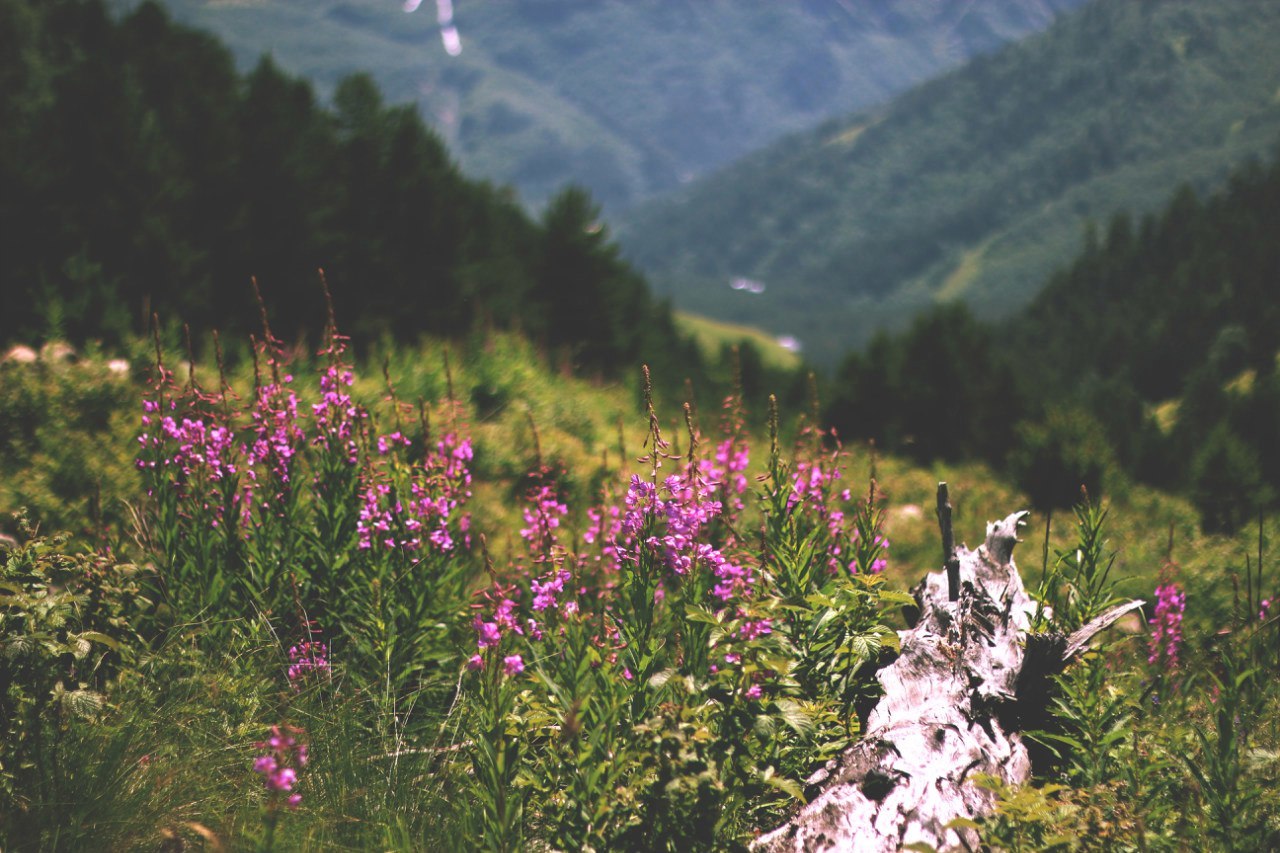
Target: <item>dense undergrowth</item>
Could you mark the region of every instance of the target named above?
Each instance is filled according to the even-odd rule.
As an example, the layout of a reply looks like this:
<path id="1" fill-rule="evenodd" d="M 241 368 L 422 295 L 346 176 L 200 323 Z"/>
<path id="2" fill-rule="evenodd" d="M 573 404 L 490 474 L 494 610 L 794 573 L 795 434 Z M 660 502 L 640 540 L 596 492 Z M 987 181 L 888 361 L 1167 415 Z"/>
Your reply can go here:
<path id="1" fill-rule="evenodd" d="M 800 802 L 808 774 L 859 734 L 859 715 L 875 697 L 874 664 L 894 649 L 904 586 L 936 561 L 936 539 L 918 510 L 939 475 L 842 447 L 808 422 L 780 431 L 776 414 L 755 430 L 738 397 L 672 418 L 637 396 L 550 376 L 508 338 L 466 356 L 392 350 L 357 372 L 332 329 L 318 357 L 294 356 L 267 335 L 245 375 L 151 369 L 143 386 L 97 359 L 2 367 L 6 398 L 28 403 L 6 408 L 6 489 L 53 508 L 100 476 L 99 496 L 61 517 L 82 535 L 45 537 L 23 519 L 4 548 L 0 828 L 6 849 L 735 849 Z M 1037 785 L 1006 792 L 983 837 L 1001 848 L 1263 849 L 1277 842 L 1275 787 L 1280 768 L 1277 623 L 1264 543 L 1197 537 L 1195 513 L 1134 488 L 1114 529 L 1129 553 L 1114 557 L 1096 508 L 1023 549 L 1024 576 L 1034 585 L 1042 547 L 1041 593 L 1062 624 L 1112 593 L 1152 598 L 1150 629 L 1135 624 L 1060 679 L 1053 716 L 1033 738 L 1043 745 Z M 961 531 L 1020 500 L 976 470 L 959 469 Z M 1144 538 L 1133 531 L 1161 516 L 1168 527 Z"/>

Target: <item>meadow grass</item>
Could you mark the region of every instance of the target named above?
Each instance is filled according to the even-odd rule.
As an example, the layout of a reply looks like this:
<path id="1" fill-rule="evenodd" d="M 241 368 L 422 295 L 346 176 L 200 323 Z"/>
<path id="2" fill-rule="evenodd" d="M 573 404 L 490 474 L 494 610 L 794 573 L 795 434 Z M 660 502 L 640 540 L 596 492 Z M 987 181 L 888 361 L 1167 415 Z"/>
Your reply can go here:
<path id="1" fill-rule="evenodd" d="M 984 465 L 918 466 L 860 445 L 841 448 L 811 425 L 713 399 L 671 417 L 670 401 L 549 371 L 526 342 L 500 334 L 467 346 L 371 347 L 345 381 L 345 354 L 260 348 L 257 369 L 242 353 L 220 378 L 215 364 L 196 366 L 197 394 L 179 372 L 162 385 L 109 371 L 97 354 L 72 363 L 0 367 L 7 408 L 5 500 L 29 496 L 81 535 L 49 541 L 27 524 L 3 554 L 6 745 L 0 764 L 6 849 L 525 849 L 736 849 L 803 798 L 802 778 L 859 735 L 855 706 L 877 690 L 863 666 L 893 652 L 905 589 L 942 560 L 932 502 L 939 479 L 950 483 L 957 539 L 976 546 L 987 522 L 1026 504 Z M 1280 746 L 1272 519 L 1235 538 L 1204 536 L 1188 503 L 1137 485 L 1122 485 L 1084 529 L 1072 515 L 1033 518 L 1018 556 L 1027 585 L 1067 617 L 1088 604 L 1081 566 L 1111 565 L 1105 594 L 1167 602 L 1146 612 L 1166 634 L 1158 654 L 1142 621 L 1132 621 L 1059 681 L 1034 787 L 1002 791 L 983 838 L 997 848 L 1261 849 L 1275 843 Z M 305 487 L 248 511 L 212 472 L 233 459 L 261 495 L 285 459 Z M 409 545 L 414 517 L 452 537 L 450 546 Z M 239 451 L 214 436 L 221 422 L 260 449 Z M 432 509 L 401 509 L 387 495 L 419 495 L 432 495 Z M 294 730 L 308 757 L 269 742 Z M 289 389 L 296 389 L 299 433 L 290 432 Z M 162 463 L 139 478 L 134 456 Z M 171 400 L 174 421 L 156 432 Z"/>

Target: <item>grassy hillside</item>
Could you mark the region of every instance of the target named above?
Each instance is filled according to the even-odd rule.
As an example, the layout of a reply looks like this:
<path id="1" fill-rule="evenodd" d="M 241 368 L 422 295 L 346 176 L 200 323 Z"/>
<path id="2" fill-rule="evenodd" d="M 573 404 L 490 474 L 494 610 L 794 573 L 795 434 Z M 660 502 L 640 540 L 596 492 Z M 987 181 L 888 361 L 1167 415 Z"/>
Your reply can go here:
<path id="1" fill-rule="evenodd" d="M 1045 27 L 1059 9 L 1075 7 L 1081 0 L 982 0 L 976 3 L 739 4 L 724 0 L 503 2 L 499 0 L 459 0 L 454 9 L 463 52 L 452 58 L 444 50 L 431 0 L 409 15 L 393 0 L 254 1 L 166 0 L 180 20 L 211 30 L 229 42 L 246 66 L 268 51 L 284 69 L 311 78 L 327 96 L 342 76 L 361 69 L 372 73 L 393 102 L 416 101 L 428 122 L 442 134 L 468 173 L 516 186 L 526 201 L 538 206 L 568 181 L 584 185 L 612 211 L 709 171 L 781 136 L 832 116 L 877 103 L 972 56 Z"/>
<path id="2" fill-rule="evenodd" d="M 931 505 L 937 479 L 951 482 L 957 539 L 975 545 L 987 521 L 1025 502 L 981 465 L 923 468 L 858 447 L 839 457 L 785 409 L 777 456 L 770 452 L 764 413 L 697 399 L 695 448 L 671 399 L 649 412 L 626 384 L 608 388 L 558 375 L 522 341 L 500 335 L 464 349 L 390 347 L 352 363 L 335 342 L 320 357 L 259 345 L 257 379 L 242 352 L 225 391 L 207 364 L 194 371 L 199 392 L 178 375 L 144 383 L 141 344 L 130 376 L 92 352 L 76 362 L 49 348 L 40 360 L 0 362 L 0 462 L 3 505 L 41 499 L 83 535 L 43 537 L 17 518 L 0 541 L 4 657 L 0 840 L 7 849 L 525 849 L 738 849 L 795 807 L 811 772 L 862 734 L 858 705 L 877 696 L 871 672 L 893 653 L 907 586 L 941 561 Z M 1037 768 L 1036 785 L 1000 793 L 998 814 L 981 821 L 982 840 L 1005 849 L 1037 849 L 1046 836 L 1143 838 L 1149 849 L 1268 849 L 1276 839 L 1276 726 L 1274 575 L 1260 561 L 1277 525 L 1236 538 L 1200 535 L 1188 505 L 1147 489 L 1115 494 L 1106 528 L 1064 517 L 1033 518 L 1017 557 L 1028 585 L 1054 612 L 1044 630 L 1069 633 L 1118 595 L 1146 597 L 1161 583 L 1150 634 L 1135 617 L 1109 634 L 1107 654 L 1089 654 L 1051 689 L 1060 701 L 1044 723 L 1070 747 Z M 879 479 L 875 501 L 863 500 L 868 476 Z M 85 446 L 101 464 L 82 471 Z"/>
<path id="3" fill-rule="evenodd" d="M 507 553 L 522 523 L 520 502 L 528 473 L 543 464 L 554 471 L 564 500 L 583 508 L 645 467 L 636 460 L 644 453 L 646 429 L 639 373 L 609 384 L 572 378 L 550 368 L 532 345 L 510 334 L 497 334 L 464 346 L 428 340 L 413 348 L 384 342 L 356 362 L 351 398 L 371 411 L 388 410 L 388 376 L 398 399 L 412 408 L 418 400 L 437 401 L 430 414 L 436 429 L 458 429 L 472 438 L 475 528 L 488 536 L 495 553 Z M 121 362 L 95 350 L 67 356 L 51 345 L 34 364 L 6 357 L 0 368 L 0 533 L 14 533 L 13 513 L 24 506 L 46 530 L 67 529 L 89 540 L 100 535 L 129 548 L 143 485 L 134 465 L 145 380 L 154 357 L 150 342 L 138 341 Z M 980 462 L 923 463 L 852 440 L 843 449 L 841 486 L 857 496 L 874 476 L 888 512 L 884 526 L 892 544 L 888 575 L 907 585 L 937 561 L 938 536 L 932 501 L 938 480 L 950 481 L 958 539 L 979 542 L 985 522 L 1032 504 L 1005 475 Z M 1119 552 L 1118 577 L 1133 578 L 1135 595 L 1152 582 L 1172 535 L 1179 559 L 1208 570 L 1247 550 L 1254 532 L 1232 537 L 1202 535 L 1191 503 L 1140 485 L 1117 484 L 1109 498 L 1114 510 L 1110 541 Z M 767 410 L 759 402 L 743 410 L 746 441 L 754 447 L 749 475 L 765 474 L 768 438 Z M 675 454 L 688 449 L 682 392 L 657 399 L 659 423 Z M 716 392 L 694 387 L 691 401 L 705 442 L 718 440 L 725 416 Z M 253 365 L 244 348 L 228 344 L 228 378 L 234 401 L 253 399 Z M 795 403 L 781 412 L 782 444 L 798 443 L 809 416 Z M 294 349 L 289 369 L 300 377 L 318 370 L 321 360 Z M 1073 534 L 1064 516 L 1055 521 L 1052 545 L 1065 548 Z M 208 390 L 218 383 L 215 364 L 197 365 L 196 379 Z M 575 512 L 566 524 L 574 532 L 583 529 L 586 518 Z M 1033 524 L 1038 549 L 1046 518 L 1040 514 Z M 187 365 L 170 363 L 182 385 Z M 1039 554 L 1028 547 L 1023 560 L 1033 566 Z M 443 406 L 452 393 L 456 410 Z M 785 387 L 763 389 L 783 396 Z"/>
<path id="4" fill-rule="evenodd" d="M 765 366 L 780 370 L 795 370 L 801 366 L 801 359 L 798 353 L 781 345 L 778 340 L 752 327 L 718 321 L 699 315 L 682 312 L 676 312 L 675 317 L 676 327 L 684 334 L 692 337 L 701 349 L 705 357 L 711 360 L 716 359 L 725 348 L 746 343 L 757 349 Z"/>
<path id="5" fill-rule="evenodd" d="M 1030 300 L 1050 272 L 1080 250 L 1083 221 L 1123 209 L 1138 213 L 1155 208 L 1180 181 L 1202 188 L 1219 183 L 1235 164 L 1270 150 L 1280 135 L 1280 6 L 1239 0 L 1209 4 L 1179 0 L 1155 4 L 1097 2 L 1060 19 L 1049 30 L 900 96 L 888 104 L 785 139 L 704 180 L 631 213 L 619 233 L 630 255 L 682 308 L 799 337 L 811 359 L 828 363 L 881 327 L 902 325 L 915 311 L 938 300 L 963 299 L 984 316 L 1006 314 Z M 762 295 L 732 292 L 727 283 L 740 275 L 766 283 Z"/>

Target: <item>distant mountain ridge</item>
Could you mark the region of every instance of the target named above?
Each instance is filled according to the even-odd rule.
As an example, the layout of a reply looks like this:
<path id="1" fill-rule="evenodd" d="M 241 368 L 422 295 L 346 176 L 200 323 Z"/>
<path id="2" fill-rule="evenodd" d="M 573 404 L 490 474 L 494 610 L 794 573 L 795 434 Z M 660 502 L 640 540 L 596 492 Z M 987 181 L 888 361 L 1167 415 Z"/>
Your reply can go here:
<path id="1" fill-rule="evenodd" d="M 618 235 L 630 257 L 682 308 L 799 337 L 811 359 L 828 364 L 883 326 L 895 327 L 931 303 L 962 298 L 984 316 L 1005 315 L 1029 301 L 1051 272 L 1078 252 L 1085 218 L 1104 219 L 1119 208 L 1139 213 L 1156 208 L 1181 181 L 1203 189 L 1219 184 L 1235 164 L 1270 151 L 1280 134 L 1280 4 L 1248 1 L 1121 3 L 1101 1 L 1061 17 L 1050 29 L 910 91 L 886 105 L 794 135 L 674 194 L 637 208 L 624 219 Z M 759 296 L 730 291 L 729 283 L 746 276 L 767 286 Z"/>
<path id="2" fill-rule="evenodd" d="M 450 57 L 441 42 L 435 4 L 426 0 L 410 15 L 394 0 L 164 0 L 179 20 L 215 32 L 232 47 L 244 69 L 268 51 L 285 70 L 310 78 L 326 96 L 343 75 L 364 69 L 372 73 L 391 103 L 414 101 L 469 174 L 517 187 L 525 201 L 536 207 L 569 182 L 581 184 L 611 213 L 730 162 L 787 133 L 884 100 L 967 59 L 1046 27 L 1059 11 L 1076 7 L 1083 0 L 974 0 L 965 4 L 924 0 L 807 0 L 785 3 L 722 0 L 453 0 L 453 21 L 461 37 L 461 55 Z M 118 7 L 134 6 L 137 0 L 113 0 Z"/>

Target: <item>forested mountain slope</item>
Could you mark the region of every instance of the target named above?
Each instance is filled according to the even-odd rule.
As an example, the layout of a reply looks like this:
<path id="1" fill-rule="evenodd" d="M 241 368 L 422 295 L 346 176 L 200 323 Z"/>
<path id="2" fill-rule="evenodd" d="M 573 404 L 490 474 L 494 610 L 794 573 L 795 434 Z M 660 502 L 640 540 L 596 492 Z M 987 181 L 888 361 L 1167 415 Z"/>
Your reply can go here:
<path id="1" fill-rule="evenodd" d="M 1280 500 L 1280 306 L 1276 298 L 1280 272 L 1280 148 L 1268 164 L 1250 163 L 1233 173 L 1224 189 L 1203 199 L 1184 185 L 1159 213 L 1138 219 L 1118 213 L 1101 234 L 1091 228 L 1083 252 L 1055 275 L 1029 306 L 999 324 L 976 321 L 962 305 L 943 306 L 917 319 L 904 334 L 879 334 L 865 351 L 848 357 L 839 371 L 829 415 L 844 436 L 874 439 L 879 447 L 907 452 L 921 459 L 980 457 L 1009 468 L 1039 504 L 1070 504 L 1083 482 L 1096 494 L 1128 476 L 1192 496 L 1210 529 L 1235 529 Z"/>
<path id="2" fill-rule="evenodd" d="M 469 173 L 517 186 L 524 200 L 538 206 L 569 182 L 583 184 L 611 211 L 729 162 L 787 133 L 880 101 L 971 57 L 1045 27 L 1059 10 L 1075 7 L 1081 0 L 988 0 L 942 4 L 917 0 L 863 2 L 743 3 L 729 0 L 458 0 L 451 5 L 461 53 L 452 57 L 444 50 L 433 0 L 406 14 L 397 0 L 165 0 L 179 19 L 220 34 L 247 68 L 266 51 L 286 70 L 309 78 L 325 96 L 352 71 L 369 71 L 393 102 L 414 101 Z"/>
<path id="3" fill-rule="evenodd" d="M 896 326 L 932 302 L 963 299 L 982 315 L 1007 314 L 1030 300 L 1052 270 L 1078 252 L 1085 218 L 1104 219 L 1121 207 L 1137 214 L 1157 207 L 1182 180 L 1202 189 L 1219 184 L 1234 165 L 1270 149 L 1280 133 L 1280 4 L 1235 0 L 1213 3 L 1172 0 L 1160 3 L 1097 2 L 1061 18 L 1050 29 L 896 98 L 890 104 L 793 136 L 629 215 L 619 233 L 628 253 L 678 305 L 799 337 L 812 359 L 828 363 L 883 325 Z M 729 292 L 729 281 L 744 276 L 767 286 L 763 294 Z"/>

